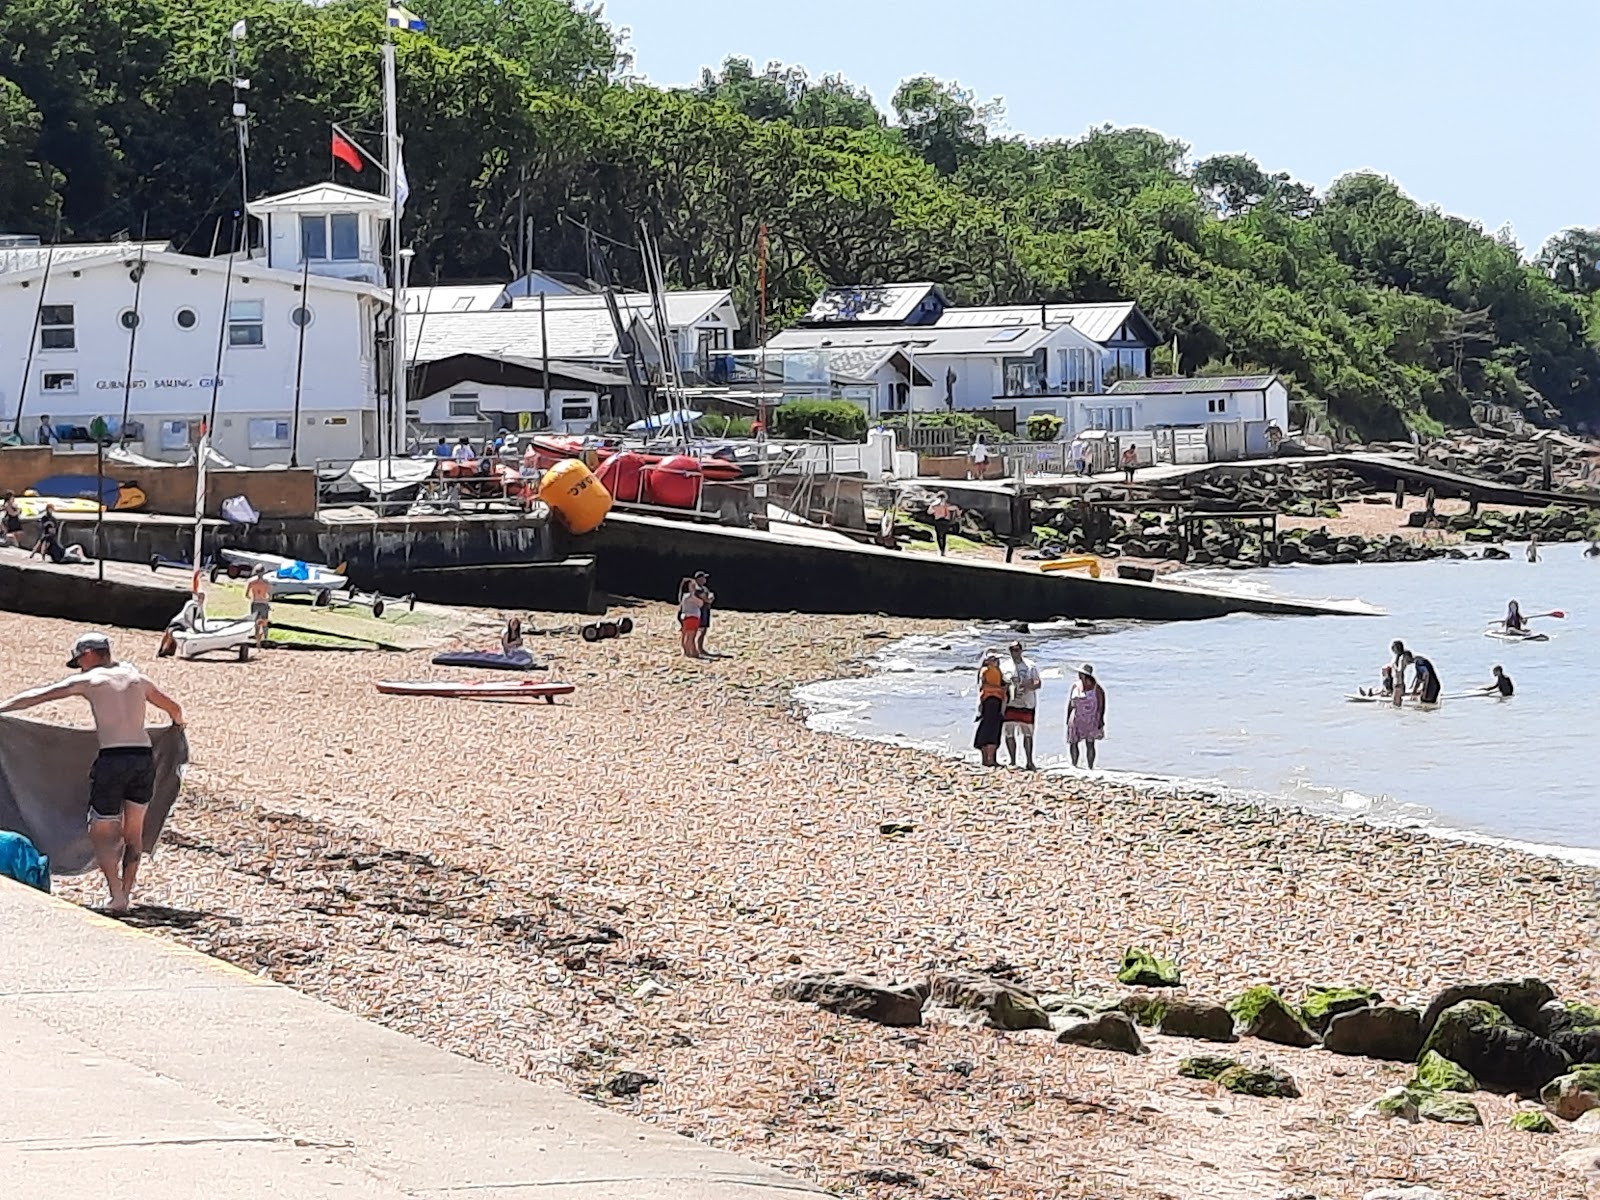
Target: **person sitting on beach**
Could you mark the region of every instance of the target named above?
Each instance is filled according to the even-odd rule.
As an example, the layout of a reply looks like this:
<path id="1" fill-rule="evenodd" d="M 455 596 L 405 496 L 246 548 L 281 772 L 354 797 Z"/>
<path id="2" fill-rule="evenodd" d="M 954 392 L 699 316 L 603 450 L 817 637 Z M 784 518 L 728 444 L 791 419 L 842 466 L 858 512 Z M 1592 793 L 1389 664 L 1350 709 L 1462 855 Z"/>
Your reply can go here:
<path id="1" fill-rule="evenodd" d="M 980 751 L 983 766 L 998 766 L 997 756 L 1001 739 L 1008 689 L 999 661 L 999 652 L 993 648 L 985 652 L 978 675 L 978 710 L 976 719 L 978 726 L 974 739 L 974 747 Z"/>
<path id="2" fill-rule="evenodd" d="M 55 564 L 71 563 L 84 564 L 87 560 L 81 547 L 74 545 L 64 545 L 59 538 L 59 522 L 52 504 L 47 504 L 44 514 L 39 518 L 39 538 L 29 553 L 29 559 L 36 555 Z"/>
<path id="3" fill-rule="evenodd" d="M 682 651 L 685 657 L 696 658 L 700 657 L 696 647 L 696 641 L 701 619 L 702 603 L 695 581 L 691 576 L 680 580 L 678 616 Z"/>
<path id="4" fill-rule="evenodd" d="M 1084 663 L 1078 668 L 1078 676 L 1070 693 L 1066 709 L 1066 729 L 1070 759 L 1074 767 L 1079 765 L 1080 744 L 1083 749 L 1088 769 L 1094 769 L 1096 760 L 1096 743 L 1105 737 L 1106 694 L 1095 675 L 1092 664 Z"/>
<path id="5" fill-rule="evenodd" d="M 475 463 L 477 457 L 471 445 L 469 438 L 461 436 L 451 454 L 451 458 L 455 463 L 463 465 L 470 465 Z"/>
<path id="6" fill-rule="evenodd" d="M 513 616 L 508 619 L 506 626 L 501 635 L 501 649 L 503 654 L 510 656 L 523 652 L 524 648 L 521 617 Z"/>
<path id="7" fill-rule="evenodd" d="M 1511 678 L 1500 665 L 1495 665 L 1492 669 L 1494 680 L 1482 690 L 1487 694 L 1497 694 L 1503 697 L 1511 697 L 1514 693 L 1514 685 Z"/>
<path id="8" fill-rule="evenodd" d="M 1404 657 L 1404 664 L 1414 669 L 1414 684 L 1410 694 L 1418 698 L 1421 704 L 1432 705 L 1439 703 L 1442 686 L 1439 676 L 1430 659 L 1425 656 L 1407 651 Z"/>
<path id="9" fill-rule="evenodd" d="M 433 451 L 434 459 L 441 460 L 450 460 L 452 457 L 452 451 L 449 445 L 446 437 L 441 435 L 438 439 Z"/>

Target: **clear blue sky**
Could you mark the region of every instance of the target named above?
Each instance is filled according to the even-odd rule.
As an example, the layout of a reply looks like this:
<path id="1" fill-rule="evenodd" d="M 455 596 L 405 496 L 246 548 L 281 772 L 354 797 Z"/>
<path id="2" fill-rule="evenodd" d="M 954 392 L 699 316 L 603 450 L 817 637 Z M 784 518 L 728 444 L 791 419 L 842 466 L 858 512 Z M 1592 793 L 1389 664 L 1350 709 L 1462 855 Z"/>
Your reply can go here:
<path id="1" fill-rule="evenodd" d="M 1195 156 L 1246 151 L 1270 171 L 1283 170 L 1322 189 L 1347 170 L 1371 169 L 1386 173 L 1418 200 L 1479 221 L 1492 232 L 1508 221 L 1527 254 L 1562 227 L 1600 224 L 1600 0 L 1159 0 L 1088 4 L 1064 0 L 605 0 L 606 19 L 628 29 L 637 72 L 659 85 L 686 85 L 730 55 L 802 65 L 814 75 L 836 72 L 867 88 L 884 110 L 900 79 L 923 73 L 959 82 L 982 98 L 1004 97 L 1007 131 L 1033 138 L 1076 136 L 1098 124 L 1145 126 L 1185 141 Z"/>

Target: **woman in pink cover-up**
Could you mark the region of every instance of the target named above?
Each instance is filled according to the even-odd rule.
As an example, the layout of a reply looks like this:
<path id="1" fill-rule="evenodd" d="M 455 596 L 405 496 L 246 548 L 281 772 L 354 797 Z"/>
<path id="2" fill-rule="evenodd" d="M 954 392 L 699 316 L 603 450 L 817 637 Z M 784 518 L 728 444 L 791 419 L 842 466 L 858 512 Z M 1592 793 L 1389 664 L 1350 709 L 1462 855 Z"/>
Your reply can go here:
<path id="1" fill-rule="evenodd" d="M 1074 767 L 1079 765 L 1080 743 L 1083 747 L 1087 768 L 1094 769 L 1096 760 L 1096 743 L 1105 737 L 1104 729 L 1106 702 L 1105 692 L 1096 679 L 1092 665 L 1084 663 L 1080 667 L 1066 707 L 1067 740 L 1071 762 Z"/>

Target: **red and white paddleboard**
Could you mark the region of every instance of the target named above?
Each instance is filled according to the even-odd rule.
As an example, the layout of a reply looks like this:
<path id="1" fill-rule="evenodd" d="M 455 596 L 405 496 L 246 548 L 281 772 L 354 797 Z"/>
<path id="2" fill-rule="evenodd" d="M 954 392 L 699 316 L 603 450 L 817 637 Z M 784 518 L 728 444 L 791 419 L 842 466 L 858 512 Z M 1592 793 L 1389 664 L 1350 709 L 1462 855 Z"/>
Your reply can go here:
<path id="1" fill-rule="evenodd" d="M 544 699 L 552 703 L 555 696 L 571 694 L 576 690 L 575 685 L 527 680 L 493 680 L 477 682 L 427 681 L 378 681 L 375 686 L 380 693 L 392 695 L 486 699 Z"/>

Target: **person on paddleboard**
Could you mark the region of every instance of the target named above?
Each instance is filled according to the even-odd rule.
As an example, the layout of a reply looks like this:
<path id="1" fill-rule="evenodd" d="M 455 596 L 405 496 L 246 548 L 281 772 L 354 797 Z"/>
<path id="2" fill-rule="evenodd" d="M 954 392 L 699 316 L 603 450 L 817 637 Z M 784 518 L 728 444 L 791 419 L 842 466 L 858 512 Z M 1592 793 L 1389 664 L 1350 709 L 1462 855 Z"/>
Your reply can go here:
<path id="1" fill-rule="evenodd" d="M 1526 619 L 1522 614 L 1517 600 L 1513 599 L 1508 602 L 1506 615 L 1502 622 L 1506 633 L 1520 633 L 1526 630 Z"/>
<path id="2" fill-rule="evenodd" d="M 1492 669 L 1494 678 L 1491 684 L 1481 690 L 1486 694 L 1497 694 L 1503 697 L 1511 697 L 1514 693 L 1514 685 L 1511 678 L 1500 665 L 1495 665 Z"/>

